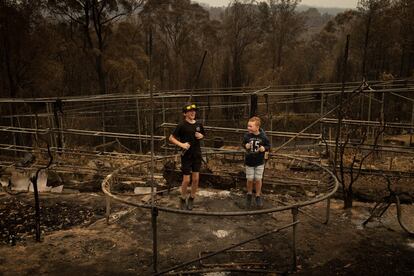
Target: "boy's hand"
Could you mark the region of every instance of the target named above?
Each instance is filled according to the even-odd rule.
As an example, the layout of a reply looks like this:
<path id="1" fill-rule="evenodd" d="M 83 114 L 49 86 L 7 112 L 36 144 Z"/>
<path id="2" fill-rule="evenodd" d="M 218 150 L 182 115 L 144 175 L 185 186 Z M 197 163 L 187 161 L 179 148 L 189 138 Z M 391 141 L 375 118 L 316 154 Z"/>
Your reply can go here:
<path id="1" fill-rule="evenodd" d="M 250 143 L 246 143 L 245 146 L 246 149 L 250 149 L 251 148 L 251 144 Z"/>
<path id="2" fill-rule="evenodd" d="M 264 146 L 260 146 L 259 149 L 260 152 L 264 152 L 265 150 Z"/>
<path id="3" fill-rule="evenodd" d="M 205 136 L 204 135 L 198 132 L 195 132 L 195 136 L 197 139 L 201 139 Z"/>
<path id="4" fill-rule="evenodd" d="M 190 143 L 186 142 L 187 143 L 182 143 L 181 146 L 183 149 L 188 150 L 190 147 L 191 146 Z"/>

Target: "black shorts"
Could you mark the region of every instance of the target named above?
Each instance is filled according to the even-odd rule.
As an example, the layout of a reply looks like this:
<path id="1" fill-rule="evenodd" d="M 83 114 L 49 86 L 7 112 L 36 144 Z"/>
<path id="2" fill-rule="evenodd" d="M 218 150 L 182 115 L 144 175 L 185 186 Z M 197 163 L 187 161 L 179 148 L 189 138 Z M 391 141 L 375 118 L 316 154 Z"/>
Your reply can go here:
<path id="1" fill-rule="evenodd" d="M 192 171 L 193 172 L 200 172 L 202 158 L 201 153 L 199 154 L 184 154 L 181 158 L 181 170 L 184 176 L 185 175 L 190 175 Z"/>

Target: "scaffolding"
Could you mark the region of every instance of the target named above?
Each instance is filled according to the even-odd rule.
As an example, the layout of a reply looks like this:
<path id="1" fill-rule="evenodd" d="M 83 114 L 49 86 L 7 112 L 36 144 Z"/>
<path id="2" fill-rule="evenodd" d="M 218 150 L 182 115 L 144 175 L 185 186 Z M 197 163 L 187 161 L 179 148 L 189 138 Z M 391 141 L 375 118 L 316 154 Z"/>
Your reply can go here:
<path id="1" fill-rule="evenodd" d="M 85 146 L 92 148 L 102 146 L 104 152 L 108 142 L 118 141 L 128 153 L 143 154 L 150 151 L 151 135 L 151 127 L 154 130 L 155 152 L 161 152 L 165 149 L 166 139 L 172 127 L 181 120 L 181 107 L 190 98 L 200 106 L 198 116 L 211 135 L 206 136 L 205 144 L 212 146 L 215 138 L 225 136 L 224 145 L 239 145 L 240 135 L 244 130 L 247 119 L 254 114 L 260 116 L 264 122 L 263 126 L 271 140 L 273 146 L 280 145 L 292 138 L 294 145 L 315 144 L 322 140 L 332 141 L 332 131 L 337 121 L 334 112 L 327 112 L 337 106 L 337 97 L 341 91 L 341 83 L 327 83 L 325 84 L 293 85 L 270 87 L 253 87 L 167 91 L 153 91 L 153 104 L 150 104 L 150 93 L 96 95 L 77 97 L 8 99 L 4 98 L 0 99 L 0 125 L 2 153 L 19 151 L 24 147 L 34 147 L 34 137 L 40 135 L 49 143 L 53 150 L 61 153 Z M 412 150 L 414 126 L 414 80 L 395 80 L 386 82 L 380 81 L 372 82 L 360 89 L 360 83 L 346 83 L 344 93 L 353 97 L 350 117 L 344 120 L 343 124 L 369 128 L 371 134 L 383 122 L 386 128 L 385 135 L 404 134 L 409 135 L 409 142 L 401 145 L 407 151 Z M 151 111 L 154 112 L 153 125 L 151 126 Z M 301 131 L 308 126 L 306 133 Z M 388 145 L 380 145 L 385 149 Z"/>

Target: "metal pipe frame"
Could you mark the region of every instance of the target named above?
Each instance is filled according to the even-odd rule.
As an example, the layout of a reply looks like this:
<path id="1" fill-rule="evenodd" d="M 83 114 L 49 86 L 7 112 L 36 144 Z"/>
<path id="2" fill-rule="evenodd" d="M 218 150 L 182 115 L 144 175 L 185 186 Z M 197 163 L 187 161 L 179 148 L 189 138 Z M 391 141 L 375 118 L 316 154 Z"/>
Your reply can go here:
<path id="1" fill-rule="evenodd" d="M 266 131 L 266 135 L 268 136 L 275 137 L 294 137 L 306 139 L 310 139 L 317 140 L 321 139 L 321 135 L 319 134 L 307 133 L 300 133 L 298 136 L 298 133 L 294 132 L 269 131 L 268 131 Z M 233 128 L 220 127 L 206 126 L 202 126 L 207 130 L 221 132 L 241 133 L 245 133 L 247 129 Z M 171 123 L 164 123 L 160 126 L 166 128 L 173 128 L 177 126 L 177 124 Z"/>
<path id="2" fill-rule="evenodd" d="M 192 215 L 211 216 L 235 216 L 256 215 L 277 212 L 287 210 L 297 207 L 301 207 L 311 205 L 325 200 L 333 195 L 337 190 L 339 186 L 339 182 L 338 181 L 331 171 L 317 163 L 285 154 L 274 154 L 270 157 L 280 156 L 278 157 L 288 158 L 309 164 L 310 164 L 320 169 L 329 175 L 330 181 L 327 186 L 328 192 L 311 200 L 299 202 L 293 205 L 272 208 L 259 210 L 230 212 L 208 212 L 192 210 L 192 211 L 162 206 L 157 206 L 160 211 L 172 213 Z M 110 192 L 111 182 L 115 176 L 122 172 L 122 170 L 139 165 L 148 164 L 149 161 L 141 161 L 116 170 L 107 176 L 103 181 L 101 187 L 105 195 L 116 201 L 132 206 L 147 209 L 153 208 L 150 204 L 145 204 L 129 201 L 119 196 L 115 196 Z M 177 154 L 164 157 L 155 158 L 158 160 L 167 160 L 172 158 L 178 160 L 181 155 Z M 235 154 L 242 154 L 245 152 L 239 151 L 227 151 L 226 154 L 232 153 Z M 219 154 L 225 154 L 221 150 Z"/>
<path id="3" fill-rule="evenodd" d="M 175 266 L 161 271 L 157 273 L 154 274 L 157 275 L 161 275 L 178 269 L 179 268 L 184 267 L 195 262 L 201 261 L 201 260 L 209 258 L 224 252 L 245 244 L 258 239 L 262 238 L 271 234 L 279 232 L 290 227 L 294 229 L 293 233 L 294 237 L 294 240 L 296 239 L 296 233 L 295 228 L 298 223 L 300 223 L 301 222 L 295 218 L 297 217 L 294 217 L 292 223 L 286 225 L 261 234 L 233 245 L 227 247 L 222 249 L 205 255 L 191 260 Z M 296 248 L 295 241 L 293 244 L 293 255 L 295 258 L 293 262 L 296 269 Z"/>
<path id="4" fill-rule="evenodd" d="M 322 93 L 326 94 L 341 93 L 342 83 L 326 83 L 322 84 L 285 85 L 269 87 L 251 87 L 213 88 L 202 88 L 194 90 L 186 90 L 186 89 L 170 91 L 159 91 L 154 94 L 154 99 L 167 98 L 188 98 L 188 92 L 192 92 L 192 97 L 207 96 L 228 96 L 232 95 L 237 96 L 249 95 L 253 93 L 260 94 L 277 95 L 281 96 L 286 95 L 293 95 L 318 94 Z M 87 102 L 110 101 L 145 99 L 149 98 L 149 93 L 132 94 L 124 93 L 114 93 L 112 94 L 85 96 L 53 97 L 45 98 L 0 98 L 0 103 L 33 103 L 37 102 L 44 103 L 51 103 L 59 100 L 64 103 L 75 102 Z M 374 90 L 367 93 L 377 93 L 388 92 L 393 93 L 414 91 L 414 81 L 411 79 L 401 79 L 399 80 L 393 80 L 392 83 L 384 81 L 370 81 L 370 87 L 377 87 L 381 90 Z M 344 84 L 349 88 L 345 93 L 352 93 L 353 88 L 357 87 L 360 82 L 348 82 Z M 398 94 L 395 96 L 403 96 Z M 414 100 L 410 98 L 408 100 Z"/>
<path id="5" fill-rule="evenodd" d="M 343 119 L 342 122 L 345 125 L 353 125 L 364 126 L 381 127 L 385 126 L 385 128 L 393 128 L 408 129 L 413 130 L 414 128 L 411 124 L 407 123 L 392 123 L 386 122 L 382 125 L 381 126 L 381 122 L 375 121 L 359 120 Z M 332 118 L 323 118 L 320 123 L 331 124 L 337 124 L 338 119 Z"/>
<path id="6" fill-rule="evenodd" d="M 409 154 L 413 154 L 414 150 L 413 147 L 406 147 L 394 145 L 378 145 L 368 144 L 359 145 L 362 150 L 373 150 L 374 145 L 376 151 L 385 152 L 400 153 Z M 337 147 L 335 141 L 325 141 L 325 143 L 319 143 L 319 146 Z M 345 148 L 355 148 L 352 144 L 351 142 L 350 144 L 344 145 Z M 341 142 L 338 144 L 342 144 L 345 142 Z"/>
<path id="7" fill-rule="evenodd" d="M 98 151 L 91 151 L 65 148 L 64 151 L 51 146 L 50 151 L 54 153 L 70 155 L 77 155 L 105 158 L 127 159 L 140 160 L 148 158 L 148 155 L 141 154 L 125 153 L 114 152 Z M 0 144 L 0 150 L 6 150 L 24 152 L 32 152 L 36 150 L 42 152 L 46 153 L 48 149 L 39 147 L 19 146 L 11 144 Z"/>
<path id="8" fill-rule="evenodd" d="M 120 133 L 101 131 L 96 131 L 77 129 L 65 129 L 65 130 L 50 128 L 37 129 L 31 128 L 16 127 L 6 126 L 0 126 L 0 131 L 6 132 L 34 134 L 60 133 L 67 134 L 79 135 L 99 137 L 125 138 L 132 139 L 143 139 L 147 140 L 151 139 L 151 135 L 141 135 L 129 133 Z M 154 140 L 162 141 L 166 138 L 162 136 L 153 136 Z"/>

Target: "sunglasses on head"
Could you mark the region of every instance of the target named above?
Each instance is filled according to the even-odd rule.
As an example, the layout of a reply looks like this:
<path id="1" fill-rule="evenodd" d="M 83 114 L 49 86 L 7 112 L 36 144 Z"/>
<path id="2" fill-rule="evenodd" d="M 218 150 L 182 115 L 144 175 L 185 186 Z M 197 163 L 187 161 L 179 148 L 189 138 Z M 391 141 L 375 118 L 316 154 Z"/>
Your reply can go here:
<path id="1" fill-rule="evenodd" d="M 196 109 L 197 108 L 195 104 L 191 104 L 193 105 L 189 105 L 184 108 L 187 110 Z"/>

